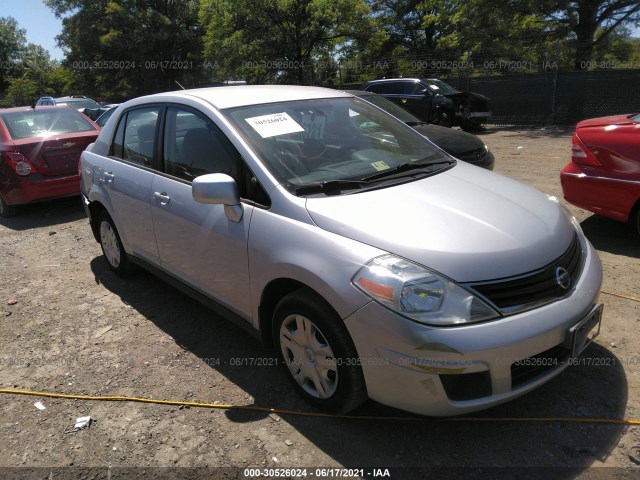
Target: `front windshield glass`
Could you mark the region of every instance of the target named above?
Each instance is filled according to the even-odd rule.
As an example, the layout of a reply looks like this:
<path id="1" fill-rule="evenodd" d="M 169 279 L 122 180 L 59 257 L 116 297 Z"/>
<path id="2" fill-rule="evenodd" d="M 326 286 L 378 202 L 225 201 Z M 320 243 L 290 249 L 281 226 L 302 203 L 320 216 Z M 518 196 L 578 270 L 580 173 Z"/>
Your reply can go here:
<path id="1" fill-rule="evenodd" d="M 443 95 L 447 95 L 460 93 L 461 92 L 450 85 L 440 80 L 434 79 L 429 79 L 427 80 L 421 80 L 425 85 L 431 92 L 436 93 Z"/>
<path id="2" fill-rule="evenodd" d="M 442 168 L 450 165 L 451 159 L 411 128 L 359 98 L 339 98 L 317 99 L 265 104 L 234 108 L 223 111 L 253 147 L 271 173 L 288 189 L 296 191 L 302 186 L 335 181 L 361 181 L 401 167 L 405 168 L 414 164 Z"/>
<path id="3" fill-rule="evenodd" d="M 640 114 L 637 114 L 630 117 L 629 117 L 632 121 L 640 123 Z"/>
<path id="4" fill-rule="evenodd" d="M 68 99 L 60 101 L 67 105 L 77 109 L 81 108 L 90 109 L 99 109 L 100 105 L 93 100 L 89 99 Z"/>
<path id="5" fill-rule="evenodd" d="M 389 113 L 405 123 L 420 123 L 421 121 L 406 110 L 384 97 L 379 95 L 365 95 L 359 98 L 361 98 L 373 104 Z"/>

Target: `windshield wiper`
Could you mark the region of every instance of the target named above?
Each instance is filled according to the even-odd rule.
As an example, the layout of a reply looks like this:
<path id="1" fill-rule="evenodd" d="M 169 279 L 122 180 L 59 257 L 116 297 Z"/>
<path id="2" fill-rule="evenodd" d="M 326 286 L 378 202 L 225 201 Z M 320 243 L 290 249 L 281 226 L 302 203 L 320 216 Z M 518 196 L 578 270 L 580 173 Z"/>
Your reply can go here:
<path id="1" fill-rule="evenodd" d="M 429 124 L 428 122 L 420 121 L 411 121 L 407 122 L 404 122 L 408 125 L 412 127 L 417 126 L 423 125 L 427 125 Z"/>
<path id="2" fill-rule="evenodd" d="M 437 165 L 444 164 L 450 164 L 454 163 L 454 160 L 443 160 L 441 161 L 431 162 L 409 163 L 411 162 L 404 163 L 396 167 L 386 170 L 380 172 L 369 176 L 362 179 L 364 181 L 371 181 L 401 173 L 408 171 L 419 169 L 423 169 Z"/>
<path id="3" fill-rule="evenodd" d="M 306 195 L 316 193 L 324 193 L 328 195 L 340 193 L 342 190 L 353 189 L 360 189 L 366 186 L 369 182 L 365 180 L 360 181 L 354 180 L 332 180 L 309 184 L 295 188 L 295 195 Z"/>

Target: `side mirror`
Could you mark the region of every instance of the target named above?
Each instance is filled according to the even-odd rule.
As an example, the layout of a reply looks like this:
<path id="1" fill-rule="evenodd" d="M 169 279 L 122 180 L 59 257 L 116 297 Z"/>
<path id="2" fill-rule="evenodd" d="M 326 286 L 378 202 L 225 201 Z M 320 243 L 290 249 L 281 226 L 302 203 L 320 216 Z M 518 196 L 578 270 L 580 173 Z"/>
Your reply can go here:
<path id="1" fill-rule="evenodd" d="M 425 89 L 422 89 L 417 92 L 419 95 L 430 96 L 431 94 L 431 93 L 427 88 L 423 88 Z"/>
<path id="2" fill-rule="evenodd" d="M 220 204 L 224 205 L 224 210 L 228 219 L 236 223 L 241 221 L 243 214 L 243 208 L 241 204 L 237 184 L 233 178 L 225 174 L 218 173 L 216 174 L 208 174 L 197 177 L 192 181 L 192 197 L 196 202 L 204 204 Z"/>

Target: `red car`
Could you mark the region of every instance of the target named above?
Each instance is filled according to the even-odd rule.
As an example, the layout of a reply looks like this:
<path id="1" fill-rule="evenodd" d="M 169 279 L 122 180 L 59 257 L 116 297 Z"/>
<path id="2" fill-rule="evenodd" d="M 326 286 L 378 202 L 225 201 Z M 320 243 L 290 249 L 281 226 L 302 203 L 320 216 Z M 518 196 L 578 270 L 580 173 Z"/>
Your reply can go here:
<path id="1" fill-rule="evenodd" d="M 0 216 L 9 217 L 17 213 L 16 206 L 33 202 L 80 194 L 78 167 L 79 158 L 82 151 L 97 138 L 100 128 L 85 116 L 74 109 L 66 106 L 59 107 L 20 107 L 0 110 Z"/>
<path id="2" fill-rule="evenodd" d="M 561 172 L 561 182 L 565 199 L 576 206 L 619 221 L 628 222 L 640 233 L 640 114 L 633 114 L 590 119 L 578 123 L 573 137 L 572 160 Z"/>

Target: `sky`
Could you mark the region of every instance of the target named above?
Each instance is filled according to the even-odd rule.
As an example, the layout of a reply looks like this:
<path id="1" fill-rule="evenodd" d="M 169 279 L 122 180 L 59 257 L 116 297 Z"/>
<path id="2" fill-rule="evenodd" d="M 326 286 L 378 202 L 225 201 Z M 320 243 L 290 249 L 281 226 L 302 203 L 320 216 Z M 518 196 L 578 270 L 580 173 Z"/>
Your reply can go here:
<path id="1" fill-rule="evenodd" d="M 52 59 L 61 60 L 64 56 L 62 51 L 56 45 L 55 37 L 61 33 L 62 27 L 61 20 L 56 18 L 51 10 L 40 0 L 2 0 L 2 6 L 0 9 L 0 16 L 5 17 L 12 17 L 16 19 L 20 28 L 25 29 L 28 42 L 40 45 L 50 52 Z"/>
<path id="2" fill-rule="evenodd" d="M 11 16 L 17 20 L 19 27 L 26 30 L 27 41 L 31 43 L 38 44 L 48 50 L 52 58 L 58 60 L 62 60 L 64 56 L 62 50 L 57 47 L 55 37 L 61 33 L 62 25 L 61 20 L 56 18 L 50 9 L 43 4 L 42 0 L 2 0 L 2 7 L 0 10 L 0 16 L 5 17 Z M 640 27 L 633 29 L 632 36 L 640 39 Z"/>

